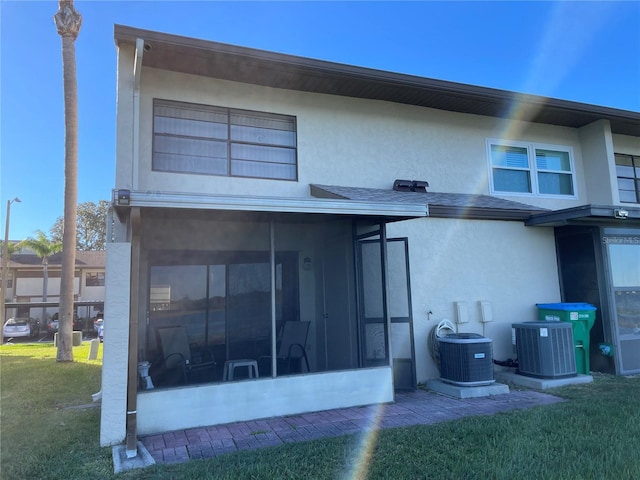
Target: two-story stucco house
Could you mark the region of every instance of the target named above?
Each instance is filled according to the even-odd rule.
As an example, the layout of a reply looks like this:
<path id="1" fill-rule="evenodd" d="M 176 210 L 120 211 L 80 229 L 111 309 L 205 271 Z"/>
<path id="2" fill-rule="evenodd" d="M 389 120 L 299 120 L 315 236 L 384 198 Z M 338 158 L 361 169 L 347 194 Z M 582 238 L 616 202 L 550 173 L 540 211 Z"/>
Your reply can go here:
<path id="1" fill-rule="evenodd" d="M 492 339 L 495 359 L 512 357 L 511 323 L 537 319 L 537 302 L 592 302 L 598 309 L 594 340 L 616 344 L 615 365 L 604 366 L 620 373 L 640 371 L 640 113 L 630 112 L 292 56 L 120 26 L 114 27 L 118 53 L 117 158 L 111 229 L 108 236 L 105 316 L 109 317 L 104 348 L 101 444 L 128 442 L 140 434 L 302 412 L 393 401 L 395 389 L 414 387 L 440 375 L 428 349 L 428 338 L 438 322 L 449 318 L 461 332 L 480 333 Z"/>
<path id="2" fill-rule="evenodd" d="M 47 329 L 47 323 L 58 310 L 59 301 L 62 254 L 58 253 L 47 257 L 47 278 L 45 286 L 43 259 L 27 249 L 22 249 L 10 257 L 8 264 L 6 298 L 6 319 L 12 316 L 25 317 L 32 317 L 40 321 L 42 333 Z M 97 313 L 102 312 L 105 295 L 105 251 L 77 251 L 74 284 L 74 298 L 75 312 L 78 318 L 86 320 L 93 318 Z M 79 329 L 93 329 L 93 324 L 87 321 L 75 326 Z"/>

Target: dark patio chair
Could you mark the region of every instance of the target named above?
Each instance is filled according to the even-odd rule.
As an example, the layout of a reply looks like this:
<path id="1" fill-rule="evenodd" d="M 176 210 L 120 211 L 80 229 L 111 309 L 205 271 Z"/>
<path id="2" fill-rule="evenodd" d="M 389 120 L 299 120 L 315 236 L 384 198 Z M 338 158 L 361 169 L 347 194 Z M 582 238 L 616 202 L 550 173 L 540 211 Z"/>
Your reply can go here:
<path id="1" fill-rule="evenodd" d="M 194 344 L 189 343 L 186 329 L 182 326 L 170 326 L 156 329 L 157 342 L 161 349 L 163 358 L 163 366 L 167 369 L 180 369 L 182 373 L 182 378 L 185 384 L 189 383 L 192 374 L 215 369 L 216 363 L 212 351 L 205 349 L 200 349 Z"/>
<path id="2" fill-rule="evenodd" d="M 307 372 L 311 372 L 306 352 L 306 345 L 310 323 L 309 321 L 288 321 L 284 323 L 278 343 L 276 356 L 279 373 L 291 373 L 293 365 L 300 363 L 300 371 L 302 371 L 302 360 L 304 360 L 306 366 Z M 260 359 L 271 359 L 271 356 L 264 356 Z"/>

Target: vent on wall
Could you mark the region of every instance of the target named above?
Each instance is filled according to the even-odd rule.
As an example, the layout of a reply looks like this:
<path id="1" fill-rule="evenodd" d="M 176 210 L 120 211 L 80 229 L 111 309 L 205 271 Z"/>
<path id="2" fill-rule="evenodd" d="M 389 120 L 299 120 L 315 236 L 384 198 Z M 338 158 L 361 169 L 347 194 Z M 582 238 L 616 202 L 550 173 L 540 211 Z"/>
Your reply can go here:
<path id="1" fill-rule="evenodd" d="M 414 180 L 404 180 L 396 179 L 393 186 L 393 190 L 397 191 L 408 192 L 427 192 L 428 182 L 424 181 Z"/>
<path id="2" fill-rule="evenodd" d="M 522 375 L 540 378 L 560 378 L 576 376 L 577 372 L 574 351 L 573 328 L 570 322 L 526 322 L 513 325 L 518 361 L 518 372 Z"/>
<path id="3" fill-rule="evenodd" d="M 442 381 L 461 386 L 470 386 L 487 385 L 494 382 L 493 371 L 492 346 L 492 340 L 477 334 L 469 333 L 457 333 L 438 338 L 439 343 L 440 377 Z"/>

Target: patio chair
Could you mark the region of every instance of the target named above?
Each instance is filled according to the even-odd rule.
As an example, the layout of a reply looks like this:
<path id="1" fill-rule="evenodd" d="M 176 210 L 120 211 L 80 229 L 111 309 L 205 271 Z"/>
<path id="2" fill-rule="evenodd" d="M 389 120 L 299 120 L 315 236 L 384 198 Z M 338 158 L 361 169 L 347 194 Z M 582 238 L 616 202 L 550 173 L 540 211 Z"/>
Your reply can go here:
<path id="1" fill-rule="evenodd" d="M 305 348 L 309 329 L 311 321 L 288 321 L 284 323 L 278 344 L 276 357 L 278 366 L 278 372 L 291 373 L 292 364 L 300 362 L 300 369 L 302 372 L 302 365 L 301 361 L 304 359 L 307 371 L 310 372 L 309 364 Z M 260 359 L 271 359 L 271 356 L 264 356 Z"/>
<path id="2" fill-rule="evenodd" d="M 168 369 L 180 369 L 182 373 L 182 378 L 185 384 L 189 382 L 191 375 L 197 372 L 201 372 L 209 369 L 214 370 L 216 363 L 213 354 L 210 350 L 197 349 L 197 345 L 189 343 L 186 329 L 182 326 L 170 326 L 156 329 L 157 340 L 162 352 L 163 362 L 164 367 Z"/>

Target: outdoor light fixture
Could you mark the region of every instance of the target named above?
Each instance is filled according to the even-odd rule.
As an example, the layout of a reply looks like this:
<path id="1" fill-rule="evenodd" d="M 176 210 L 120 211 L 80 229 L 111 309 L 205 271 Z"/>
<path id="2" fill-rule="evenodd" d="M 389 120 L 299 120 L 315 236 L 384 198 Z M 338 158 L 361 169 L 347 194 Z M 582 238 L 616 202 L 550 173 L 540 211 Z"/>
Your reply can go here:
<path id="1" fill-rule="evenodd" d="M 629 213 L 627 210 L 621 208 L 619 209 L 615 209 L 614 212 L 614 217 L 618 219 L 625 219 L 628 217 Z"/>
<path id="2" fill-rule="evenodd" d="M 130 204 L 131 193 L 130 190 L 126 190 L 122 189 L 117 191 L 117 197 L 116 202 L 118 206 L 129 206 Z"/>
<path id="3" fill-rule="evenodd" d="M 312 269 L 312 262 L 310 258 L 311 257 L 305 257 L 303 260 L 303 269 L 306 271 L 308 271 Z"/>

